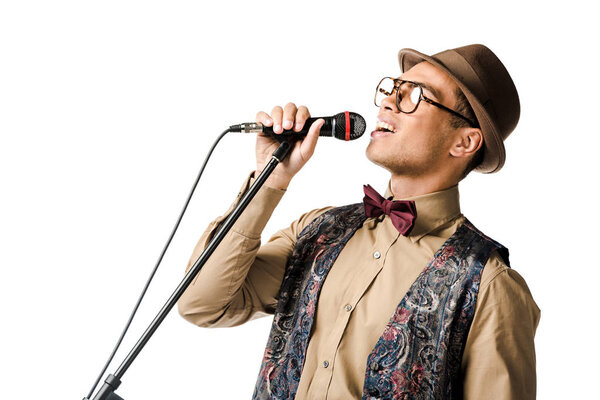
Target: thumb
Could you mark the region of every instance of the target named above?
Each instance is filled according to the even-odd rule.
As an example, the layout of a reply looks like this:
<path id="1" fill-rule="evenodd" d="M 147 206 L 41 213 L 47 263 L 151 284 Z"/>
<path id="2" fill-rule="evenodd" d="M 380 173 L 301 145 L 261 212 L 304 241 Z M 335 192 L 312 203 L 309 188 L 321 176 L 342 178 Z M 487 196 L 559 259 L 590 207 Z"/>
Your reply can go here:
<path id="1" fill-rule="evenodd" d="M 324 118 L 321 118 L 313 122 L 306 137 L 302 140 L 301 145 L 300 151 L 304 159 L 310 158 L 314 152 L 318 138 L 319 138 L 320 131 L 325 122 Z"/>

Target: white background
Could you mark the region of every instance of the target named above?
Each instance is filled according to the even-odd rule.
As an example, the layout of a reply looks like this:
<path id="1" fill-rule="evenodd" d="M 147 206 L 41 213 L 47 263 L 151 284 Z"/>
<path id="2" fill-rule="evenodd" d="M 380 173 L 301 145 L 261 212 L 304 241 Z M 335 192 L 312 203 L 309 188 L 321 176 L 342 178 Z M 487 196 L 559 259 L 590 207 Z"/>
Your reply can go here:
<path id="1" fill-rule="evenodd" d="M 0 8 L 0 380 L 2 399 L 80 399 L 86 395 L 110 352 L 166 240 L 210 145 L 228 125 L 253 120 L 256 113 L 290 101 L 308 105 L 314 115 L 330 115 L 347 109 L 364 115 L 371 131 L 377 111 L 371 100 L 379 77 L 398 74 L 397 50 L 408 46 L 430 54 L 471 43 L 485 43 L 504 61 L 519 90 L 522 108 L 521 122 L 506 142 L 507 158 L 505 169 L 494 175 L 473 174 L 460 184 L 462 211 L 476 226 L 511 249 L 511 264 L 526 280 L 542 313 L 536 337 L 539 399 L 596 397 L 598 348 L 596 323 L 599 264 L 596 257 L 598 112 L 597 14 L 581 2 L 370 2 L 294 2 L 24 1 L 2 1 Z M 233 329 L 202 329 L 185 322 L 174 310 L 127 373 L 118 392 L 126 399 L 234 399 L 251 397 L 271 322 L 267 317 Z M 180 279 L 195 242 L 209 221 L 226 210 L 247 174 L 254 169 L 254 137 L 231 134 L 217 148 L 188 212 L 122 348 L 108 372 L 114 371 Z M 297 177 L 263 233 L 265 239 L 310 208 L 360 201 L 364 182 L 384 191 L 389 174 L 369 162 L 363 154 L 369 140 L 367 135 L 352 144 L 322 139 L 313 159 Z"/>

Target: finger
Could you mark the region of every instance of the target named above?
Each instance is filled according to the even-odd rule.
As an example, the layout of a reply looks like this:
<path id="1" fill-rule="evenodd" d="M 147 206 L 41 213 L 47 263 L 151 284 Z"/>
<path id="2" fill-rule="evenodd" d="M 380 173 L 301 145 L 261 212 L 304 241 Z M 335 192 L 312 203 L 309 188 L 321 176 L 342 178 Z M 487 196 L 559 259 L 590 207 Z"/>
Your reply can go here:
<path id="1" fill-rule="evenodd" d="M 297 108 L 295 104 L 291 102 L 284 107 L 283 120 L 282 125 L 284 129 L 288 130 L 292 129 L 296 116 Z"/>
<path id="2" fill-rule="evenodd" d="M 324 118 L 321 118 L 314 122 L 313 122 L 306 136 L 302 141 L 300 150 L 303 159 L 306 160 L 311 157 L 314 152 L 319 135 L 321 129 L 325 122 Z"/>
<path id="3" fill-rule="evenodd" d="M 279 106 L 275 106 L 277 107 L 274 107 L 271 113 L 271 117 L 273 121 L 273 131 L 276 133 L 280 133 L 283 131 L 282 127 L 282 123 L 283 109 Z"/>
<path id="4" fill-rule="evenodd" d="M 296 121 L 294 129 L 297 133 L 298 132 L 303 128 L 305 123 L 308 118 L 310 118 L 310 113 L 307 108 L 307 107 L 303 106 L 299 106 L 297 112 L 295 121 Z"/>
<path id="5" fill-rule="evenodd" d="M 259 111 L 256 116 L 256 122 L 259 123 L 263 124 L 265 126 L 271 126 L 273 123 L 273 121 L 268 114 L 262 111 Z"/>

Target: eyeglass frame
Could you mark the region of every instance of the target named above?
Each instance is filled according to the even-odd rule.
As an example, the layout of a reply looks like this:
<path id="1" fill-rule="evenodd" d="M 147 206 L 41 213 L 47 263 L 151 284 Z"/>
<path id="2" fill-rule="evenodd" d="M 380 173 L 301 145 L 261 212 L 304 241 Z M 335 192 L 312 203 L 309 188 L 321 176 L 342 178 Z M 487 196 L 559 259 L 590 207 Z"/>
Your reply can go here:
<path id="1" fill-rule="evenodd" d="M 431 99 L 424 95 L 424 88 L 421 83 L 397 78 L 387 77 L 383 77 L 377 85 L 374 99 L 374 103 L 377 107 L 381 107 L 377 103 L 377 96 L 381 89 L 380 88 L 381 83 L 386 79 L 391 79 L 394 83 L 394 89 L 388 96 L 393 94 L 394 90 L 396 93 L 396 106 L 399 111 L 406 114 L 411 114 L 416 111 L 421 100 L 426 102 L 450 113 L 468 122 L 471 127 L 479 128 L 479 125 L 456 111 L 442 104 Z M 400 108 L 400 103 L 401 97 L 399 87 L 404 83 L 410 83 L 420 88 L 420 95 L 414 109 L 410 112 L 402 111 Z M 386 93 L 382 92 L 380 93 L 384 94 Z"/>

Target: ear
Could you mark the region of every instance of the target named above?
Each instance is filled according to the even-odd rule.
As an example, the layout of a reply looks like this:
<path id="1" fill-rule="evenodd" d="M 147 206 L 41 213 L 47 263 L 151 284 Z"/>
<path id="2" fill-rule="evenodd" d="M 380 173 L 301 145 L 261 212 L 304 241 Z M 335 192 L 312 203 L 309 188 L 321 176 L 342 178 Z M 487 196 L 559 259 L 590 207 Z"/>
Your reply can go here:
<path id="1" fill-rule="evenodd" d="M 480 129 L 468 127 L 456 129 L 456 138 L 450 149 L 450 154 L 454 157 L 461 158 L 473 156 L 483 144 L 483 137 Z"/>

